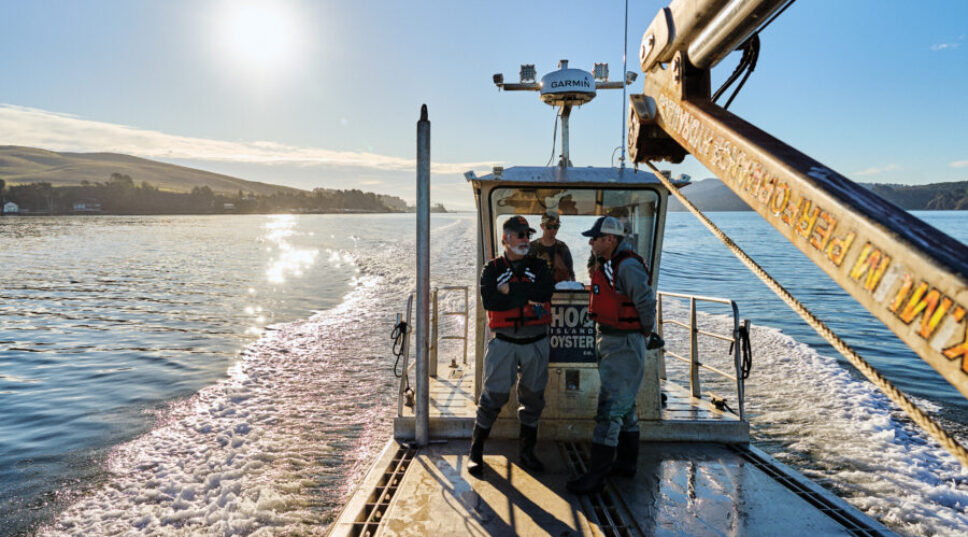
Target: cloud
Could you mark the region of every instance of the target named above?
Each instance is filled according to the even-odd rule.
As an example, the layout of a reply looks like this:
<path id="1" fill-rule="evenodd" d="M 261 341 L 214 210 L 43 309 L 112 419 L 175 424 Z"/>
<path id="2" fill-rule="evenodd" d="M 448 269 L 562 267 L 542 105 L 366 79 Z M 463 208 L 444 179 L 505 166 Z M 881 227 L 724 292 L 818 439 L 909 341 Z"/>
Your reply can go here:
<path id="1" fill-rule="evenodd" d="M 4 144 L 38 147 L 54 151 L 85 152 L 112 152 L 159 159 L 182 159 L 198 161 L 338 168 L 361 168 L 386 171 L 414 171 L 416 159 L 402 158 L 365 152 L 337 151 L 321 148 L 287 145 L 269 141 L 228 141 L 189 137 L 85 119 L 72 115 L 0 103 L 0 128 Z M 499 162 L 471 162 L 443 163 L 432 163 L 432 172 L 442 174 L 459 174 L 471 169 L 489 169 Z"/>
<path id="2" fill-rule="evenodd" d="M 961 161 L 955 161 L 950 163 L 950 166 L 956 168 L 968 167 L 968 160 L 963 160 Z"/>
<path id="3" fill-rule="evenodd" d="M 894 171 L 900 169 L 900 166 L 894 163 L 892 163 L 882 167 L 871 167 L 864 170 L 858 171 L 853 173 L 852 175 L 857 176 L 864 176 L 875 175 L 880 174 L 885 172 Z"/>
<path id="4" fill-rule="evenodd" d="M 939 44 L 935 44 L 930 47 L 931 51 L 940 51 L 945 49 L 954 48 L 958 48 L 960 43 L 940 43 Z"/>

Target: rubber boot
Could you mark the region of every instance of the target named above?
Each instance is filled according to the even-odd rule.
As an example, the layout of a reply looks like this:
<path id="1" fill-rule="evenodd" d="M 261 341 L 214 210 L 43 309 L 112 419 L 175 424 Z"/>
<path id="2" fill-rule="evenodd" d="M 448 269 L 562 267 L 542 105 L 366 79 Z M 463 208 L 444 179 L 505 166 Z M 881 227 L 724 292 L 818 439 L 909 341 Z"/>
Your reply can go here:
<path id="1" fill-rule="evenodd" d="M 639 431 L 631 431 L 629 432 L 620 432 L 616 452 L 616 458 L 610 474 L 625 477 L 634 477 L 637 469 L 637 465 L 640 437 Z"/>
<path id="2" fill-rule="evenodd" d="M 522 425 L 520 426 L 519 445 L 519 461 L 524 468 L 530 471 L 538 473 L 543 472 L 545 468 L 543 463 L 537 457 L 533 451 L 536 445 L 538 428 Z"/>
<path id="3" fill-rule="evenodd" d="M 568 481 L 566 485 L 567 490 L 575 494 L 582 495 L 600 493 L 604 487 L 606 477 L 611 469 L 616 452 L 616 448 L 602 444 L 591 443 L 591 457 L 588 463 L 586 473 L 578 478 Z"/>
<path id="4" fill-rule="evenodd" d="M 490 432 L 490 429 L 484 429 L 475 423 L 472 433 L 471 445 L 468 463 L 468 473 L 479 478 L 483 473 L 484 468 L 483 455 L 484 444 Z"/>

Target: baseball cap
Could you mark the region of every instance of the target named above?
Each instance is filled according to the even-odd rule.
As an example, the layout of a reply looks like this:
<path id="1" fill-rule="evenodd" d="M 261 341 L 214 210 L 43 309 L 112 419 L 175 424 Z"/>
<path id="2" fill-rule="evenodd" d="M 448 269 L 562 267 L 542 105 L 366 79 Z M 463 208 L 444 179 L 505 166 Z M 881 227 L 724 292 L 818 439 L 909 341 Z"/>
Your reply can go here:
<path id="1" fill-rule="evenodd" d="M 504 222 L 503 227 L 505 231 L 509 230 L 518 232 L 522 231 L 526 231 L 530 233 L 535 233 L 535 229 L 530 227 L 526 219 L 522 216 L 516 215 Z"/>
<path id="2" fill-rule="evenodd" d="M 617 218 L 609 216 L 602 216 L 597 219 L 591 229 L 581 233 L 584 236 L 594 238 L 605 235 L 625 236 L 624 226 Z"/>
<path id="3" fill-rule="evenodd" d="M 541 223 L 543 224 L 554 223 L 558 223 L 560 220 L 557 212 L 550 211 L 543 214 L 541 218 Z"/>

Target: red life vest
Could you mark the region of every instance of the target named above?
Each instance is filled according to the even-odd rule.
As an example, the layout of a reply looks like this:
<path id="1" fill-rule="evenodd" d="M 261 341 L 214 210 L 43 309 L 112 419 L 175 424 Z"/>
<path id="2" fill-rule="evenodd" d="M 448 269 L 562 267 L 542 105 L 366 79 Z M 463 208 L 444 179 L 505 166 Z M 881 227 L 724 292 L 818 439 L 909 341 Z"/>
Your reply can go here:
<path id="1" fill-rule="evenodd" d="M 630 297 L 617 292 L 614 285 L 615 274 L 621 262 L 630 257 L 645 266 L 644 260 L 638 255 L 630 250 L 621 250 L 610 260 L 600 265 L 593 275 L 591 282 L 591 292 L 589 296 L 589 318 L 599 323 L 615 329 L 628 330 L 642 330 L 638 311 Z"/>
<path id="2" fill-rule="evenodd" d="M 497 328 L 515 328 L 523 326 L 542 325 L 551 324 L 552 320 L 550 302 L 545 302 L 540 305 L 544 308 L 544 313 L 540 318 L 530 302 L 520 307 L 497 311 L 487 310 L 488 327 L 492 329 Z M 533 279 L 525 275 L 514 274 L 508 282 L 527 282 L 534 283 Z M 494 260 L 498 268 L 512 269 L 510 264 L 504 256 Z"/>

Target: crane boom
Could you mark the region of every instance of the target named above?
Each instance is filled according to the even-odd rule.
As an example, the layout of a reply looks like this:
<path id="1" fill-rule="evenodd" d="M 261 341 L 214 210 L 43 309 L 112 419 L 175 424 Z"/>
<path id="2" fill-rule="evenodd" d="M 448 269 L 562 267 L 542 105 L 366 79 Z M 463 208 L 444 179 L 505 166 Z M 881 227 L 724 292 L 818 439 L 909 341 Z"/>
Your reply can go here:
<path id="1" fill-rule="evenodd" d="M 640 58 L 645 76 L 642 94 L 630 96 L 628 155 L 636 163 L 652 160 L 680 161 L 690 153 L 926 361 L 968 399 L 968 247 L 900 208 L 713 103 L 710 97 L 710 68 L 736 46 L 738 39 L 748 37 L 789 0 L 676 0 L 657 15 L 643 37 Z M 699 62 L 689 56 L 701 54 Z"/>

